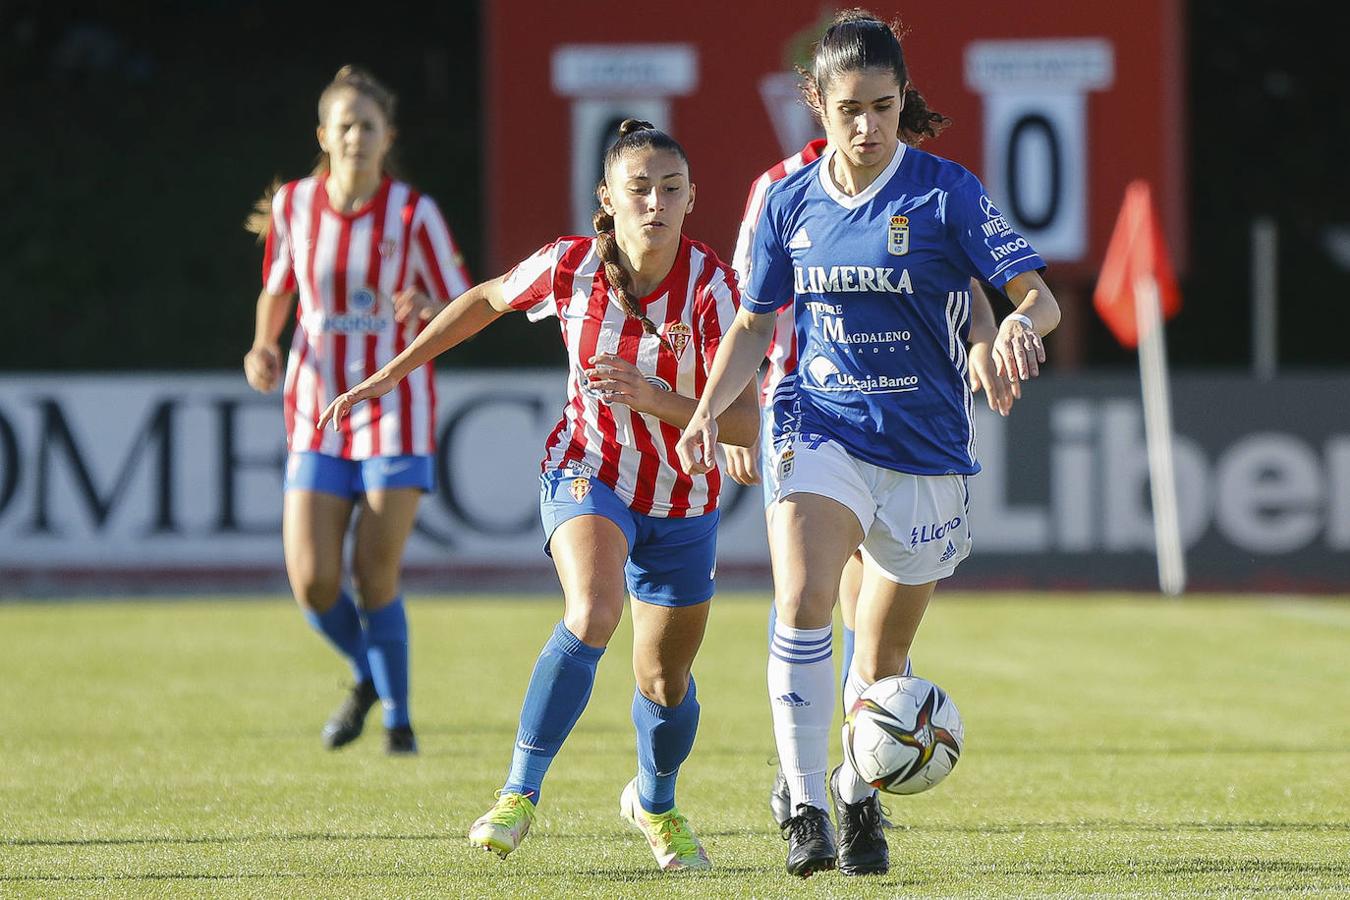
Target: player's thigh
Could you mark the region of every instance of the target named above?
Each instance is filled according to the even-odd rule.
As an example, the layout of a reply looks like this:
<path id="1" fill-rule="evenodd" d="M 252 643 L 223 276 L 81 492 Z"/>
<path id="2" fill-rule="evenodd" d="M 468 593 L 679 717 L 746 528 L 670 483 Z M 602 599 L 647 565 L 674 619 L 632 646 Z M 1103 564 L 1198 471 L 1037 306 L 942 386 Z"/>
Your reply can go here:
<path id="1" fill-rule="evenodd" d="M 621 619 L 625 600 L 624 566 L 629 552 L 628 538 L 616 522 L 601 514 L 589 513 L 566 519 L 554 529 L 549 538 L 549 547 L 564 594 L 564 621 L 569 630 L 584 643 L 593 646 L 606 646 Z"/>
<path id="2" fill-rule="evenodd" d="M 344 538 L 353 507 L 351 499 L 320 491 L 301 489 L 290 489 L 285 492 L 283 506 L 283 546 L 288 576 L 295 596 L 301 604 L 322 612 L 332 607 L 341 583 Z"/>
<path id="3" fill-rule="evenodd" d="M 853 667 L 866 682 L 870 683 L 880 678 L 901 673 L 918 629 L 933 593 L 936 581 L 916 585 L 899 583 L 875 566 L 869 565 L 864 568 L 854 623 L 855 637 Z"/>
<path id="4" fill-rule="evenodd" d="M 863 559 L 861 551 L 855 551 L 845 565 L 839 584 L 838 597 L 841 615 L 845 628 L 854 629 L 855 613 L 862 584 L 863 572 Z"/>
<path id="5" fill-rule="evenodd" d="M 864 536 L 857 516 L 850 508 L 831 498 L 816 493 L 792 493 L 775 503 L 770 516 L 769 538 L 778 616 L 785 625 L 803 628 L 820 628 L 829 624 L 844 567 Z"/>
<path id="6" fill-rule="evenodd" d="M 395 488 L 367 491 L 358 502 L 353 561 L 355 575 L 365 609 L 376 609 L 390 602 L 397 593 L 403 553 L 415 522 L 423 491 L 417 488 Z"/>
<path id="7" fill-rule="evenodd" d="M 676 706 L 684 699 L 692 666 L 705 634 L 711 602 L 703 602 L 686 606 L 662 606 L 636 601 L 632 605 L 634 634 L 633 669 L 638 688 L 647 698 L 662 706 Z"/>

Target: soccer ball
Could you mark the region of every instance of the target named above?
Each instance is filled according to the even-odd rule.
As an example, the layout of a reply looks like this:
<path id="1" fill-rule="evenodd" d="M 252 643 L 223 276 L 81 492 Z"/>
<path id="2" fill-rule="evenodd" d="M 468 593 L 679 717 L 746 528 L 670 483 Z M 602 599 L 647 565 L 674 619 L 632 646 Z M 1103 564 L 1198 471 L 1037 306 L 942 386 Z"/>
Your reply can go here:
<path id="1" fill-rule="evenodd" d="M 913 794 L 928 790 L 944 779 L 958 761 L 964 742 L 963 725 L 958 710 L 943 690 L 928 680 L 912 676 L 891 676 L 879 680 L 868 687 L 850 709 L 845 719 L 843 743 L 848 762 L 868 784 L 885 792 L 897 794 Z"/>

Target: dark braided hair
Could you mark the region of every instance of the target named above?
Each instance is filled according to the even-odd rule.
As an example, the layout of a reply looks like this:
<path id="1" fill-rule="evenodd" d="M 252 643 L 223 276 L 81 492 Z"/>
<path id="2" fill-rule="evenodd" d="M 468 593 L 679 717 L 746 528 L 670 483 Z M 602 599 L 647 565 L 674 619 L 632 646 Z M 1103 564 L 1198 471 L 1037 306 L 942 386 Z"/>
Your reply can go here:
<path id="1" fill-rule="evenodd" d="M 838 13 L 817 44 L 811 70 L 798 68 L 801 92 L 806 103 L 823 122 L 827 118 L 824 103 L 829 83 L 843 73 L 875 68 L 891 71 L 904 92 L 904 103 L 901 111 L 898 137 L 907 144 L 917 145 L 926 137 L 934 137 L 952 121 L 948 117 L 929 108 L 925 99 L 917 89 L 908 86 L 909 77 L 900 41 L 903 31 L 898 21 L 887 24 L 866 10 L 855 8 Z"/>
<path id="2" fill-rule="evenodd" d="M 607 281 L 613 289 L 626 315 L 640 321 L 645 333 L 656 336 L 664 347 L 671 349 L 667 340 L 659 334 L 658 326 L 646 315 L 633 294 L 631 274 L 622 266 L 614 230 L 614 217 L 601 208 L 593 215 L 593 226 L 596 232 L 596 247 L 598 255 L 604 266 Z M 630 152 L 649 148 L 674 153 L 687 167 L 688 159 L 681 145 L 669 135 L 659 130 L 651 122 L 630 118 L 624 120 L 619 127 L 619 138 L 607 151 L 604 158 L 604 174 L 607 179 L 612 168 L 622 156 Z"/>

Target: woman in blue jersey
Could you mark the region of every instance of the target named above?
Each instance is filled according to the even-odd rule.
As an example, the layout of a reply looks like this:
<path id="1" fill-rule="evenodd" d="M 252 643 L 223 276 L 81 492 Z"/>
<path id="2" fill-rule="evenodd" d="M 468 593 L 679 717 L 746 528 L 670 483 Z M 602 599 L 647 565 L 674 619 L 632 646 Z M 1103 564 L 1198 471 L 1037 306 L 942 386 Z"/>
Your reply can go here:
<path id="1" fill-rule="evenodd" d="M 824 125 L 830 145 L 820 159 L 783 179 L 769 192 L 756 232 L 742 309 L 720 347 L 704 395 L 676 450 L 691 473 L 711 465 L 718 416 L 753 376 L 771 338 L 776 310 L 794 301 L 799 366 L 774 391 L 774 438 L 778 501 L 770 531 L 778 619 L 767 672 L 775 732 L 793 813 L 785 827 L 788 872 L 802 876 L 837 866 L 847 874 L 885 873 L 890 865 L 875 792 L 845 763 L 830 776 L 840 840 L 836 843 L 826 796 L 828 735 L 832 712 L 831 611 L 843 567 L 859 546 L 868 562 L 856 612 L 855 646 L 845 705 L 877 679 L 901 672 L 935 584 L 952 573 L 971 547 L 965 478 L 977 472 L 966 352 L 973 276 L 1002 289 L 1017 307 L 999 326 L 993 352 L 997 368 L 1015 381 L 1033 376 L 1045 356 L 1040 338 L 1059 323 L 1058 305 L 1038 274 L 1045 264 L 998 211 L 975 176 L 961 166 L 910 146 L 947 123 L 912 87 L 896 31 L 868 13 L 842 12 L 822 36 L 802 89 Z"/>

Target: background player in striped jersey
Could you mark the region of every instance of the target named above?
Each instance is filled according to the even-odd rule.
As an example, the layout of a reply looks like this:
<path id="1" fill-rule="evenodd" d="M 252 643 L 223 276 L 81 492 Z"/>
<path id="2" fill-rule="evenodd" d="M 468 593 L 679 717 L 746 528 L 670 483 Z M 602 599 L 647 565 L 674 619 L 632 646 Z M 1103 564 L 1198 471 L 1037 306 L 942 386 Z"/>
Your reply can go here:
<path id="1" fill-rule="evenodd" d="M 367 73 L 345 66 L 320 95 L 317 136 L 324 155 L 312 176 L 280 186 L 263 199 L 247 227 L 266 238 L 262 291 L 258 297 L 254 343 L 243 361 L 247 380 L 258 391 L 273 391 L 280 376 L 279 337 L 298 291 L 298 317 L 285 374 L 284 403 L 288 449 L 282 536 L 292 592 L 311 624 L 349 661 L 357 683 L 322 731 L 324 743 L 335 750 L 358 737 L 373 702 L 383 699 L 387 752 L 416 753 L 409 712 L 408 626 L 400 589 L 401 558 L 422 494 L 433 486 L 435 392 L 430 365 L 413 373 L 395 396 L 370 405 L 330 434 L 316 424 L 324 404 L 401 353 L 430 317 L 470 285 L 458 251 L 435 202 L 393 177 L 390 155 L 394 139 L 394 95 Z M 352 574 L 361 609 L 342 585 L 343 537 L 356 510 Z"/>
<path id="2" fill-rule="evenodd" d="M 778 313 L 767 355 L 767 365 L 760 391 L 762 417 L 759 448 L 724 447 L 728 474 L 742 484 L 762 483 L 767 518 L 771 513 L 777 488 L 771 458 L 773 450 L 772 395 L 784 375 L 796 369 L 796 353 L 793 305 L 788 303 Z M 1006 416 L 1014 398 L 1009 381 L 997 373 L 992 357 L 992 342 L 997 332 L 993 309 L 978 280 L 971 279 L 970 382 L 972 391 L 985 390 L 989 408 Z M 778 181 L 819 158 L 828 144 L 824 138 L 809 141 L 799 152 L 778 162 L 755 179 L 750 189 L 733 256 L 733 268 L 742 284 L 748 279 L 754 231 L 770 188 Z M 840 696 L 844 693 L 854 650 L 854 614 L 863 576 L 864 559 L 861 551 L 856 551 L 845 565 L 838 594 L 843 629 L 840 674 Z M 789 787 L 780 767 L 770 794 L 770 808 L 780 829 L 791 817 L 791 800 Z M 770 604 L 769 641 L 772 648 L 777 619 L 775 604 Z"/>
<path id="3" fill-rule="evenodd" d="M 700 472 L 717 436 L 715 417 L 752 377 L 772 336 L 775 313 L 794 296 L 799 365 L 776 390 L 774 419 L 778 492 L 770 533 L 779 619 L 769 669 L 774 726 L 794 813 L 787 826 L 789 873 L 804 875 L 837 865 L 848 875 L 888 871 L 889 859 L 875 794 L 846 763 L 830 779 L 841 836 L 836 846 L 826 802 L 826 755 L 832 708 L 831 611 L 843 566 L 860 544 L 869 562 L 858 601 L 856 647 L 845 698 L 847 704 L 877 678 L 900 673 L 936 582 L 952 573 L 971 547 L 965 478 L 979 470 L 974 457 L 973 398 L 966 380 L 970 277 L 978 277 L 1006 291 L 1018 308 L 1000 324 L 992 353 L 999 372 L 1028 378 L 1044 355 L 1039 336 L 1058 325 L 1058 307 L 1038 273 L 1044 263 L 1003 218 L 974 175 L 955 164 L 906 145 L 904 135 L 935 134 L 945 122 L 911 86 L 899 41 L 893 29 L 859 9 L 840 13 L 819 42 L 803 91 L 825 126 L 829 147 L 820 160 L 785 178 L 770 192 L 756 230 L 744 304 L 717 357 L 705 394 L 677 449 L 688 471 Z"/>
<path id="4" fill-rule="evenodd" d="M 632 710 L 638 745 L 638 775 L 622 790 L 621 815 L 643 832 L 662 869 L 708 868 L 708 857 L 675 804 L 675 779 L 693 744 L 699 713 L 691 667 L 704 633 L 714 582 L 719 470 L 688 475 L 676 464 L 675 443 L 692 413 L 723 332 L 735 316 L 738 294 L 734 275 L 707 246 L 682 236 L 682 223 L 695 202 L 686 155 L 678 142 L 644 122 L 627 120 L 605 158 L 594 237 L 562 237 L 542 248 L 506 275 L 473 288 L 437 317 L 412 346 L 389 365 L 335 401 L 320 420 L 340 423 L 355 404 L 390 391 L 407 372 L 479 331 L 506 311 L 525 311 L 532 321 L 556 315 L 569 356 L 568 401 L 547 443 L 541 478 L 541 511 L 547 542 L 564 591 L 565 613 L 538 657 L 524 701 L 509 774 L 495 805 L 470 828 L 470 843 L 505 856 L 518 847 L 531 825 L 544 774 L 587 703 L 599 660 L 621 617 L 627 592 L 635 599 L 633 665 L 637 683 Z M 756 441 L 758 422 L 753 386 L 746 386 L 719 419 L 726 440 L 744 445 Z"/>

